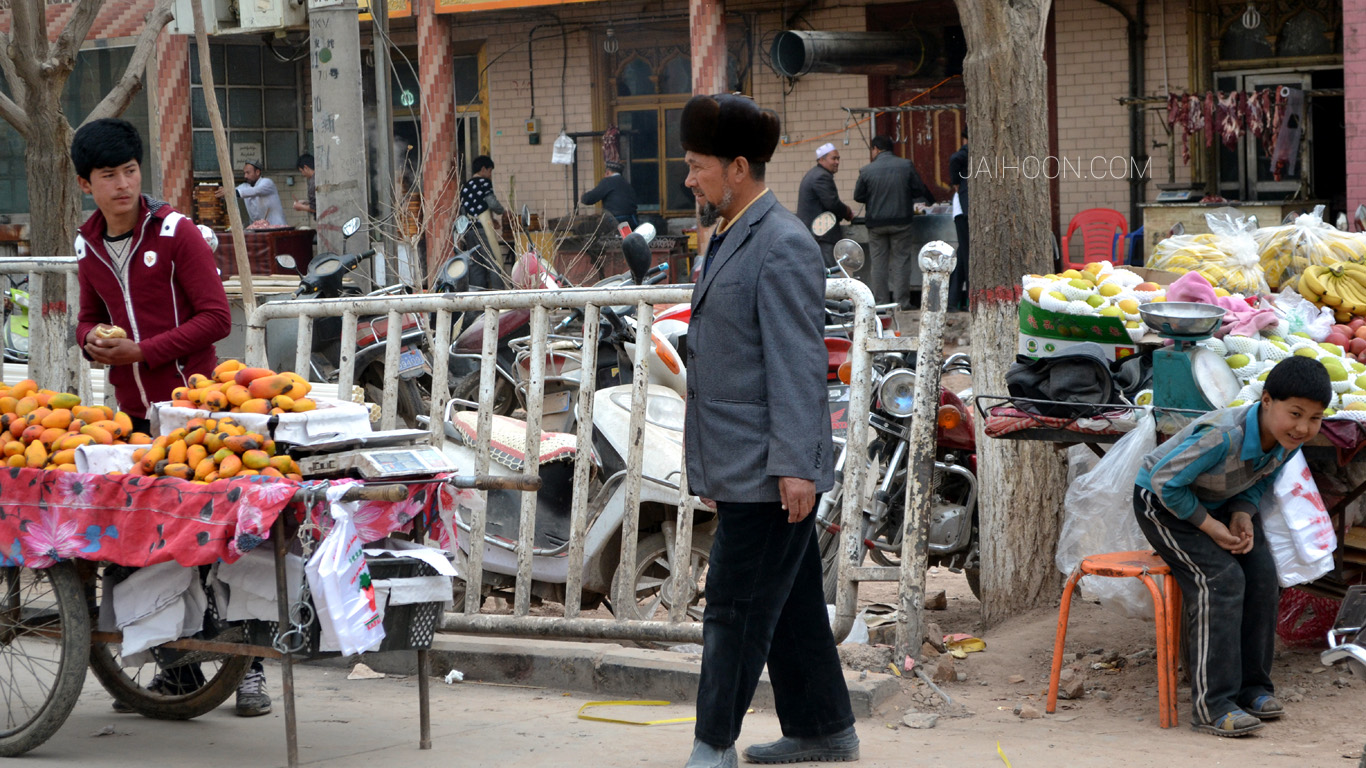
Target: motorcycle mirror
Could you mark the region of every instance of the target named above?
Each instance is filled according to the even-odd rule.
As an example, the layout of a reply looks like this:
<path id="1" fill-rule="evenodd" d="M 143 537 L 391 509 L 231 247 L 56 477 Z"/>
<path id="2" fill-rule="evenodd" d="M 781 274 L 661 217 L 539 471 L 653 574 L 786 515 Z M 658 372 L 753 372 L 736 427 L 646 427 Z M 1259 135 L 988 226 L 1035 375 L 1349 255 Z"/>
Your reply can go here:
<path id="1" fill-rule="evenodd" d="M 463 214 L 456 217 L 454 226 L 457 237 L 463 236 L 465 232 L 469 229 L 471 223 L 469 217 Z"/>
<path id="2" fill-rule="evenodd" d="M 347 220 L 342 226 L 341 231 L 344 237 L 348 238 L 354 235 L 360 229 L 361 223 L 360 217 L 353 217 Z"/>
<path id="3" fill-rule="evenodd" d="M 639 225 L 634 231 L 643 237 L 647 245 L 655 240 L 656 234 L 656 228 L 652 223 L 646 222 Z"/>
<path id="4" fill-rule="evenodd" d="M 864 266 L 865 255 L 861 246 L 853 240 L 848 238 L 839 240 L 834 246 L 833 253 L 836 262 L 848 273 L 858 272 Z"/>
<path id="5" fill-rule="evenodd" d="M 201 224 L 197 228 L 212 252 L 218 250 L 219 242 L 217 235 L 212 229 L 205 225 Z"/>
<path id="6" fill-rule="evenodd" d="M 652 258 L 646 239 L 638 232 L 634 232 L 623 239 L 622 248 L 624 257 L 635 284 L 641 284 L 647 271 L 650 269 Z"/>
<path id="7" fill-rule="evenodd" d="M 528 205 L 524 204 L 521 211 L 521 219 L 523 228 L 529 231 L 532 223 L 531 214 Z"/>
<path id="8" fill-rule="evenodd" d="M 278 254 L 275 259 L 275 260 L 279 266 L 292 270 L 297 269 L 297 262 L 290 254 Z"/>

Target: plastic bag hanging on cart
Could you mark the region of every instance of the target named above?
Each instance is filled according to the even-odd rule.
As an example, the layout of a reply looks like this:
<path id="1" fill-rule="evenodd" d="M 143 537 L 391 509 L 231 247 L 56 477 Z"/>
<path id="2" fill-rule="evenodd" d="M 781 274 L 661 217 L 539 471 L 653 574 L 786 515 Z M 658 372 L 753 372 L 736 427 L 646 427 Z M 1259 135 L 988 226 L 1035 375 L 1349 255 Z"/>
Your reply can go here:
<path id="1" fill-rule="evenodd" d="M 313 596 L 320 625 L 320 651 L 340 650 L 344 655 L 354 655 L 378 648 L 385 637 L 381 612 L 377 604 L 369 570 L 362 549 L 362 541 L 351 518 L 360 502 L 339 502 L 348 485 L 337 485 L 329 489 L 330 512 L 334 525 L 307 563 L 305 570 L 310 590 Z"/>
<path id="2" fill-rule="evenodd" d="M 1135 482 L 1144 456 L 1156 447 L 1156 424 L 1150 408 L 1144 410 L 1136 427 L 1113 445 L 1091 470 L 1077 478 L 1067 490 L 1064 501 L 1064 520 L 1055 559 L 1056 566 L 1065 574 L 1070 574 L 1085 557 L 1104 553 L 1152 549 L 1135 520 L 1133 502 Z M 1084 595 L 1099 599 L 1103 606 L 1120 610 L 1130 617 L 1153 616 L 1152 597 L 1140 580 L 1085 576 L 1080 583 Z"/>

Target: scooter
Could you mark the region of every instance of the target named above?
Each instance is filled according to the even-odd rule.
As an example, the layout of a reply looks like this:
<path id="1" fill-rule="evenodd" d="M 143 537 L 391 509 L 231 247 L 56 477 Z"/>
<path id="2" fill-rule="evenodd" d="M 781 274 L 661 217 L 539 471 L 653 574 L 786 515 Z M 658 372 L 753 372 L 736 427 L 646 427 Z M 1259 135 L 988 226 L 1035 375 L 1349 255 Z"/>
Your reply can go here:
<path id="1" fill-rule="evenodd" d="M 6 362 L 25 363 L 29 360 L 29 293 L 19 286 L 27 286 L 27 278 L 7 274 L 3 297 L 3 324 L 0 328 L 3 338 L 3 358 Z"/>
<path id="2" fill-rule="evenodd" d="M 594 393 L 592 456 L 594 460 L 584 551 L 582 605 L 592 608 L 605 601 L 617 616 L 643 619 L 660 618 L 676 600 L 686 603 L 689 615 L 700 621 L 702 586 L 715 528 L 715 514 L 693 497 L 694 523 L 691 553 L 692 583 L 663 589 L 673 566 L 672 537 L 675 531 L 683 450 L 684 399 L 671 388 L 650 383 L 645 410 L 637 554 L 635 563 L 620 563 L 621 528 L 626 512 L 626 461 L 630 448 L 631 385 L 609 386 Z M 567 580 L 574 456 L 589 447 L 578 446 L 574 434 L 546 432 L 539 445 L 542 487 L 537 496 L 536 530 L 532 548 L 532 595 L 540 600 L 564 602 Z M 490 491 L 485 509 L 484 594 L 506 593 L 515 587 L 521 497 L 513 493 Z M 461 410 L 453 400 L 445 421 L 446 440 L 442 448 L 459 473 L 475 471 L 478 412 Z M 491 439 L 496 445 L 492 475 L 513 474 L 523 471 L 525 451 L 525 422 L 496 415 Z M 458 495 L 453 524 L 466 534 L 458 537 L 457 570 L 468 562 L 471 518 L 482 501 L 478 493 Z M 615 578 L 630 579 L 635 600 L 626 606 L 609 603 Z M 645 269 L 633 262 L 633 273 L 639 278 Z"/>
<path id="3" fill-rule="evenodd" d="M 400 331 L 403 344 L 400 357 L 397 411 L 399 417 L 409 428 L 420 428 L 419 418 L 429 413 L 430 368 L 427 336 L 419 314 L 403 313 Z M 300 298 L 378 297 L 402 292 L 407 289 L 401 285 L 383 287 L 363 295 L 344 283 L 344 278 L 376 251 L 370 250 L 360 254 L 321 253 L 313 259 L 293 294 L 277 300 Z M 390 329 L 387 315 L 361 317 L 357 322 L 355 360 L 356 382 L 365 389 L 367 400 L 381 402 L 386 377 L 385 352 Z M 321 317 L 314 322 L 310 362 L 312 378 L 319 381 L 337 381 L 341 351 L 342 317 Z M 268 321 L 266 332 L 267 361 L 276 371 L 293 368 L 297 347 L 297 322 L 288 319 Z M 349 238 L 359 230 L 360 218 L 349 219 L 342 227 L 343 236 Z M 280 254 L 275 261 L 287 269 L 297 269 L 297 262 L 289 254 Z"/>

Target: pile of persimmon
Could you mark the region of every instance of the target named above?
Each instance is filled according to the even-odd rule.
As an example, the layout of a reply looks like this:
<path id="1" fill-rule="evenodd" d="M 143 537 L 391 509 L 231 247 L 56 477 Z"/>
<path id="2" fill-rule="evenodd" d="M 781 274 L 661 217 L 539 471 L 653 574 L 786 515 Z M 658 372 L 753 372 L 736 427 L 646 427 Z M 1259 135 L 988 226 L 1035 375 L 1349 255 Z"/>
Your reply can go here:
<path id="1" fill-rule="evenodd" d="M 205 410 L 216 413 L 226 412 L 269 414 L 301 413 L 316 409 L 316 402 L 307 396 L 312 387 L 307 380 L 293 372 L 278 373 L 266 368 L 251 368 L 236 360 L 226 360 L 215 368 L 211 377 L 200 374 L 191 375 L 186 386 L 175 388 L 172 393 L 172 406 Z"/>
<path id="2" fill-rule="evenodd" d="M 39 388 L 34 380 L 23 380 L 11 386 L 0 383 L 0 447 L 5 466 L 75 471 L 75 449 L 81 445 L 149 444 L 153 441 L 147 434 L 134 432 L 131 419 L 126 413 L 114 411 L 106 406 L 83 406 L 79 396 Z"/>
<path id="3" fill-rule="evenodd" d="M 186 426 L 156 438 L 149 447 L 133 453 L 134 465 L 129 474 L 140 476 L 166 476 L 204 483 L 226 478 L 258 475 L 296 480 L 302 480 L 298 464 L 289 455 L 277 454 L 276 443 L 258 433 L 252 433 L 229 417 L 191 419 Z"/>

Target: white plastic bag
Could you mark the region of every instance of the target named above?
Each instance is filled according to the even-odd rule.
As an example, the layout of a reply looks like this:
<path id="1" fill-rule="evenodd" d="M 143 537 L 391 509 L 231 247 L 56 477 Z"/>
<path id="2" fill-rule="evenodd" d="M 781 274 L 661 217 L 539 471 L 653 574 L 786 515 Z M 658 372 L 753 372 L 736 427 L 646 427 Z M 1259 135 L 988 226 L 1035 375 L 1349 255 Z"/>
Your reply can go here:
<path id="1" fill-rule="evenodd" d="M 569 165 L 573 164 L 576 147 L 576 143 L 562 130 L 552 145 L 552 157 L 551 162 L 554 164 Z"/>
<path id="2" fill-rule="evenodd" d="M 1336 321 L 1330 308 L 1317 306 L 1305 299 L 1295 289 L 1287 288 L 1276 295 L 1274 308 L 1278 318 L 1284 321 L 1287 328 L 1283 334 L 1302 332 L 1308 334 L 1316 343 L 1326 339 Z"/>
<path id="3" fill-rule="evenodd" d="M 329 489 L 333 527 L 308 562 L 305 569 L 321 628 L 320 651 L 340 650 L 346 656 L 377 649 L 385 636 L 381 612 L 378 607 L 359 535 L 351 519 L 356 503 L 339 503 L 334 491 L 344 491 L 344 487 Z"/>
<path id="4" fill-rule="evenodd" d="M 1114 444 L 1092 469 L 1076 479 L 1067 490 L 1064 502 L 1065 517 L 1055 559 L 1058 568 L 1068 576 L 1086 556 L 1121 551 L 1150 550 L 1151 546 L 1137 524 L 1133 504 L 1134 487 L 1143 457 L 1157 446 L 1155 420 L 1150 410 L 1145 410 L 1138 420 L 1137 426 Z M 1153 617 L 1152 598 L 1145 586 L 1137 579 L 1085 576 L 1080 583 L 1085 595 L 1099 598 L 1102 605 L 1134 617 Z"/>
<path id="5" fill-rule="evenodd" d="M 1324 504 L 1302 452 L 1297 452 L 1283 467 L 1269 494 L 1264 494 L 1261 509 L 1263 529 L 1277 567 L 1278 579 L 1283 588 L 1314 580 L 1332 569 L 1332 553 L 1336 547 L 1336 536 Z"/>

